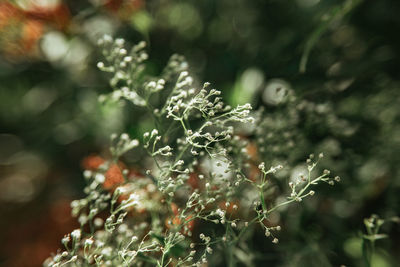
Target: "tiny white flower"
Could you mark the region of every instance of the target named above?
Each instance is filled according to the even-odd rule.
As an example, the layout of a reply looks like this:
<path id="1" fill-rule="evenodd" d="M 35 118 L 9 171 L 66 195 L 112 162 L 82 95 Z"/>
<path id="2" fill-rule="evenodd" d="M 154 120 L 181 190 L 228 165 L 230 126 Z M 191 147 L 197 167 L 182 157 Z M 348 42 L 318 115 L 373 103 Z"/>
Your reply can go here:
<path id="1" fill-rule="evenodd" d="M 91 238 L 85 240 L 85 246 L 91 246 L 93 243 L 94 242 L 93 239 L 89 239 Z"/>
<path id="2" fill-rule="evenodd" d="M 81 236 L 81 231 L 80 229 L 76 229 L 71 232 L 71 236 L 75 239 L 79 240 Z"/>
<path id="3" fill-rule="evenodd" d="M 103 174 L 99 173 L 98 172 L 95 176 L 95 178 L 96 182 L 100 183 L 104 183 L 105 179 L 105 176 Z"/>

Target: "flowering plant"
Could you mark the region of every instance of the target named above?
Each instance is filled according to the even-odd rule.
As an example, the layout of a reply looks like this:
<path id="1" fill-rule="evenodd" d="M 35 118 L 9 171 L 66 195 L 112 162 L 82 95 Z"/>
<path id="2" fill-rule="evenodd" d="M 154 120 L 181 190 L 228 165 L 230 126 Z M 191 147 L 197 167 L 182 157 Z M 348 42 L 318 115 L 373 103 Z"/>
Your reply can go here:
<path id="1" fill-rule="evenodd" d="M 252 114 L 252 106 L 248 104 L 231 107 L 223 102 L 220 91 L 211 88 L 209 83 L 198 84 L 188 71 L 188 65 L 182 56 L 173 55 L 160 75 L 155 77 L 146 75 L 145 61 L 148 57 L 143 42 L 136 45 L 128 52 L 122 39 L 113 40 L 109 35 L 99 41 L 105 60 L 97 65 L 99 69 L 111 74 L 110 85 L 112 92 L 101 96 L 100 102 L 116 101 L 122 103 L 129 103 L 146 111 L 146 115 L 137 119 L 153 122 L 139 139 L 135 139 L 125 133 L 112 135 L 109 157 L 91 156 L 84 161 L 84 174 L 87 184 L 84 190 L 86 197 L 72 202 L 72 214 L 77 217 L 81 227 L 66 235 L 61 241 L 65 248 L 44 262 L 46 266 L 86 265 L 113 266 L 201 266 L 223 251 L 227 252 L 227 262 L 231 267 L 236 260 L 232 250 L 247 241 L 249 229 L 259 228 L 274 244 L 279 242 L 278 233 L 282 228 L 279 222 L 270 221 L 272 215 L 279 212 L 281 207 L 297 202 L 315 194 L 312 187 L 322 182 L 333 184 L 339 177 L 332 178 L 328 170 L 319 172 L 317 165 L 323 154 L 311 155 L 306 161 L 306 171 L 296 174 L 283 189 L 278 187 L 283 179 L 277 175 L 284 167 L 280 164 L 267 166 L 271 161 L 262 160 L 264 153 L 258 153 L 259 141 L 263 133 L 259 127 L 253 127 L 254 123 L 262 123 L 266 114 L 262 111 Z M 130 153 L 140 155 L 129 165 L 123 156 Z"/>

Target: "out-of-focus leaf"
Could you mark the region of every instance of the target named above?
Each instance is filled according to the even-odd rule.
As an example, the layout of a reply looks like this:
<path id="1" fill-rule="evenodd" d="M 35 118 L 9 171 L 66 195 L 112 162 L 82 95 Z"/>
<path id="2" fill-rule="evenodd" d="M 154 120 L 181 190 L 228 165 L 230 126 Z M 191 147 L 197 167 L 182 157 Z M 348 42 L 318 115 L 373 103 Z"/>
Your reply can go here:
<path id="1" fill-rule="evenodd" d="M 153 24 L 153 20 L 149 13 L 147 11 L 143 10 L 137 12 L 132 16 L 131 20 L 131 24 L 133 27 L 134 28 L 141 33 L 146 36 L 148 35 L 151 29 Z"/>
<path id="2" fill-rule="evenodd" d="M 346 0 L 341 6 L 332 8 L 331 11 L 324 15 L 328 18 L 322 22 L 312 33 L 308 39 L 305 45 L 302 55 L 299 68 L 300 73 L 304 73 L 306 71 L 306 67 L 309 57 L 311 51 L 323 33 L 325 33 L 334 21 L 343 17 L 353 10 L 357 6 L 364 0 Z"/>
<path id="3" fill-rule="evenodd" d="M 373 241 L 381 239 L 384 239 L 388 237 L 388 235 L 384 234 L 377 234 L 373 235 L 363 235 L 363 238 L 366 239 Z"/>

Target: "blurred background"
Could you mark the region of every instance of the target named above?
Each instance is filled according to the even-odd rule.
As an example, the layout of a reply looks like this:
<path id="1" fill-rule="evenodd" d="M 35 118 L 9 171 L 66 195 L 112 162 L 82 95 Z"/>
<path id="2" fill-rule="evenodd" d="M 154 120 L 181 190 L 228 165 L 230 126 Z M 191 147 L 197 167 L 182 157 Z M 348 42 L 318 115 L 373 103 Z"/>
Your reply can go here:
<path id="1" fill-rule="evenodd" d="M 95 42 L 105 34 L 125 38 L 130 45 L 142 40 L 148 42 L 150 58 L 147 67 L 149 73 L 157 74 L 174 52 L 187 57 L 193 75 L 222 90 L 226 101 L 232 104 L 251 102 L 255 107 L 266 106 L 266 112 L 285 120 L 285 109 L 271 108 L 270 88 L 280 86 L 291 88 L 296 96 L 313 104 L 317 115 L 304 117 L 295 130 L 301 138 L 283 157 L 293 155 L 291 162 L 303 161 L 309 153 L 323 151 L 326 155 L 326 166 L 342 177 L 341 185 L 328 189 L 322 188 L 316 199 L 304 204 L 304 208 L 283 212 L 282 217 L 287 223 L 281 233 L 279 246 L 272 246 L 269 241 L 255 238 L 249 249 L 257 251 L 256 264 L 278 266 L 361 266 L 363 219 L 375 213 L 384 218 L 399 215 L 400 209 L 400 67 L 400 1 L 396 0 L 278 0 L 202 0 L 90 0 L 86 1 L 50 0 L 2 0 L 0 6 L 0 266 L 40 266 L 50 253 L 56 251 L 64 234 L 76 227 L 76 221 L 70 217 L 69 201 L 82 196 L 83 181 L 81 163 L 86 156 L 106 150 L 110 133 L 126 131 L 135 137 L 141 131 L 128 109 L 112 103 L 101 105 L 96 101 L 99 95 L 109 90 L 107 77 L 95 68 L 101 57 Z M 384 230 L 390 238 L 379 241 L 373 261 L 374 266 L 396 266 L 400 260 L 400 227 L 388 225 Z"/>

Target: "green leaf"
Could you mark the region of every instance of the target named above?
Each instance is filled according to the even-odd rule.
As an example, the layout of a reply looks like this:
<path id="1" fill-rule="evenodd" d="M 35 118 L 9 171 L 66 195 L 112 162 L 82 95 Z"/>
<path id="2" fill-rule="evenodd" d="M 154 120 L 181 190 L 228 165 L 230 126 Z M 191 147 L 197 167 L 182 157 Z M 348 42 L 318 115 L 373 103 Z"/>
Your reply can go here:
<path id="1" fill-rule="evenodd" d="M 164 246 L 165 246 L 165 238 L 162 236 L 155 233 L 151 233 L 150 236 L 156 239 Z"/>
<path id="2" fill-rule="evenodd" d="M 388 237 L 388 235 L 384 234 L 377 234 L 373 235 L 363 235 L 363 238 L 368 240 L 373 241 L 381 239 L 384 239 Z"/>
<path id="3" fill-rule="evenodd" d="M 312 32 L 305 45 L 302 55 L 299 68 L 300 73 L 305 73 L 307 64 L 311 51 L 316 44 L 319 39 L 329 28 L 334 21 L 343 17 L 349 13 L 357 6 L 363 1 L 361 0 L 348 0 L 338 7 L 334 7 L 329 13 L 324 15 L 329 17 L 325 20 Z"/>
<path id="4" fill-rule="evenodd" d="M 147 11 L 143 10 L 142 11 L 136 12 L 131 18 L 131 25 L 138 31 L 144 35 L 146 35 L 147 36 L 151 29 L 153 24 L 153 20 L 149 13 Z"/>

